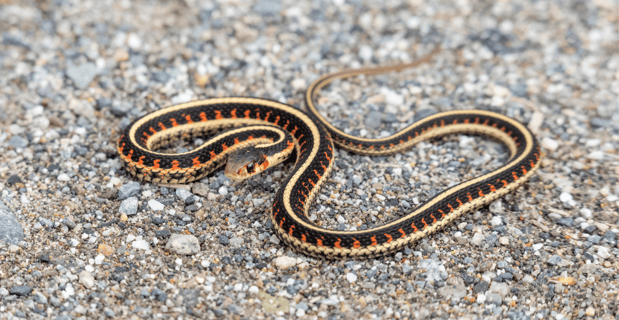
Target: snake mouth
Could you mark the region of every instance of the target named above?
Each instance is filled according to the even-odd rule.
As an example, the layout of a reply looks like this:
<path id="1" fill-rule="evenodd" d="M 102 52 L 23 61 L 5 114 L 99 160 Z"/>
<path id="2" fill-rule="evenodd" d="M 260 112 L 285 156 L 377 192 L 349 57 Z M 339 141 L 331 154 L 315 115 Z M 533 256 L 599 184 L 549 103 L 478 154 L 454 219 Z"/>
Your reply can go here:
<path id="1" fill-rule="evenodd" d="M 228 177 L 235 180 L 244 180 L 262 171 L 257 163 L 262 157 L 262 153 L 254 147 L 247 148 L 231 153 L 228 157 L 224 173 Z"/>

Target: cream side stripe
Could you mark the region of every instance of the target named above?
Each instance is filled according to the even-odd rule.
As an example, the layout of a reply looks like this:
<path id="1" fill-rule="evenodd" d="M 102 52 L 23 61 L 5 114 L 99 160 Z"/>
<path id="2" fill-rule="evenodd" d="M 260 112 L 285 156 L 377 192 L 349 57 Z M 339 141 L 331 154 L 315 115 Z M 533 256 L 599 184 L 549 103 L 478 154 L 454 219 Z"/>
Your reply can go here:
<path id="1" fill-rule="evenodd" d="M 437 203 L 441 201 L 446 197 L 458 191 L 478 182 L 505 171 L 514 164 L 519 162 L 528 155 L 532 147 L 532 143 L 529 143 L 526 150 L 521 156 L 497 170 L 495 170 L 487 174 L 460 184 L 452 189 L 447 193 L 440 194 L 439 196 L 413 212 L 399 219 L 370 230 L 379 231 L 409 219 L 414 216 L 426 210 Z M 434 129 L 428 133 L 419 136 L 417 141 L 427 140 L 429 137 L 454 133 L 458 133 L 458 129 L 462 130 L 461 128 L 466 127 L 467 131 L 474 128 L 479 129 L 483 128 L 490 130 L 486 132 L 495 132 L 490 135 L 505 141 L 512 139 L 506 133 L 498 129 L 491 127 L 476 125 L 468 125 L 462 124 L 460 125 L 454 125 L 447 127 L 441 127 Z M 333 234 L 342 234 L 351 235 L 365 233 L 368 231 L 336 231 L 317 227 L 307 223 L 299 218 L 291 209 L 289 213 L 297 221 L 304 226 L 310 229 L 321 232 Z M 301 171 L 293 177 L 286 191 L 292 190 L 292 186 L 297 181 Z M 286 207 L 290 207 L 287 202 Z M 524 137 L 527 138 L 526 132 Z"/>

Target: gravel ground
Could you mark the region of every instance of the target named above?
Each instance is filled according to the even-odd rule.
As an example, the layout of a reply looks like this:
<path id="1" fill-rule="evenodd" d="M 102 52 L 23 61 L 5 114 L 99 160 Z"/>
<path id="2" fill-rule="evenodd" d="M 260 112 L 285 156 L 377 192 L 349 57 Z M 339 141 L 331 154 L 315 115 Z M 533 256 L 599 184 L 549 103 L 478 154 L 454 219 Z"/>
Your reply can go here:
<path id="1" fill-rule="evenodd" d="M 618 11 L 612 0 L 576 1 L 375 1 L 184 1 L 0 0 L 0 319 L 206 318 L 257 319 L 619 319 L 618 213 L 619 209 L 619 61 L 617 37 Z M 363 261 L 322 261 L 297 254 L 278 241 L 267 216 L 273 196 L 292 166 L 284 165 L 242 183 L 233 183 L 220 172 L 191 185 L 168 187 L 136 182 L 122 169 L 114 146 L 120 131 L 136 117 L 168 105 L 200 98 L 240 95 L 271 98 L 303 108 L 303 91 L 319 75 L 346 68 L 409 61 L 430 51 L 438 43 L 444 48 L 430 64 L 403 73 L 341 80 L 323 91 L 319 99 L 324 114 L 343 130 L 363 137 L 386 137 L 418 119 L 438 111 L 476 108 L 496 111 L 527 123 L 541 142 L 545 156 L 539 172 L 521 189 L 393 256 Z M 508 157 L 505 147 L 478 137 L 456 136 L 421 144 L 406 153 L 380 159 L 339 152 L 335 171 L 309 215 L 321 225 L 341 231 L 370 228 L 407 213 L 444 188 L 499 167 Z M 190 144 L 176 147 L 176 152 L 194 147 Z"/>

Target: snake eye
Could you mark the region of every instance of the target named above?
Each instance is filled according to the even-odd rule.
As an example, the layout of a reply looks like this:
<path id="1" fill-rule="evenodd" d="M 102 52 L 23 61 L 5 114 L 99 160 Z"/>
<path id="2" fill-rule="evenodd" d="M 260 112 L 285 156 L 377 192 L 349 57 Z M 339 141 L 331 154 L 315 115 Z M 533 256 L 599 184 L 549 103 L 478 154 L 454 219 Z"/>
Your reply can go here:
<path id="1" fill-rule="evenodd" d="M 248 173 L 253 173 L 255 170 L 254 162 L 253 161 L 248 164 L 247 164 L 246 168 Z"/>

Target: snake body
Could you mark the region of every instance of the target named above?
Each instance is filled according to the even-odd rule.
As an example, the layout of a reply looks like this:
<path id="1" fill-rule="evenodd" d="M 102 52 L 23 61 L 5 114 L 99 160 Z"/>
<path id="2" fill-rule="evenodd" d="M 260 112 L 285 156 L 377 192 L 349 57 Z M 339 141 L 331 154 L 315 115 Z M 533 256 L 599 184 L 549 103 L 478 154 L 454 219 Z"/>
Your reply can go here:
<path id="1" fill-rule="evenodd" d="M 461 110 L 437 113 L 416 122 L 390 137 L 378 139 L 364 139 L 348 135 L 327 122 L 319 113 L 314 102 L 314 96 L 320 89 L 336 79 L 361 74 L 374 74 L 400 70 L 418 65 L 430 59 L 430 55 L 416 62 L 392 66 L 351 70 L 325 75 L 311 84 L 305 96 L 308 113 L 279 102 L 256 98 L 236 97 L 209 99 L 176 105 L 143 116 L 127 127 L 118 142 L 118 151 L 127 170 L 138 179 L 158 183 L 186 183 L 198 180 L 222 166 L 230 155 L 253 146 L 266 145 L 267 165 L 261 161 L 260 166 L 272 165 L 281 161 L 295 149 L 297 154 L 296 164 L 273 199 L 271 219 L 276 233 L 285 243 L 308 255 L 329 259 L 375 257 L 395 252 L 439 230 L 462 215 L 485 205 L 510 192 L 525 182 L 540 165 L 540 152 L 537 141 L 528 129 L 518 121 L 494 112 L 479 110 Z M 335 159 L 334 145 L 353 152 L 368 155 L 387 155 L 403 151 L 422 141 L 451 134 L 476 134 L 498 140 L 508 147 L 511 157 L 500 167 L 486 174 L 444 190 L 402 217 L 372 229 L 352 231 L 339 231 L 322 228 L 308 218 L 307 213 L 314 199 L 332 171 Z M 176 139 L 199 136 L 213 131 L 234 128 L 221 134 L 194 150 L 178 154 L 166 154 L 151 151 Z"/>

